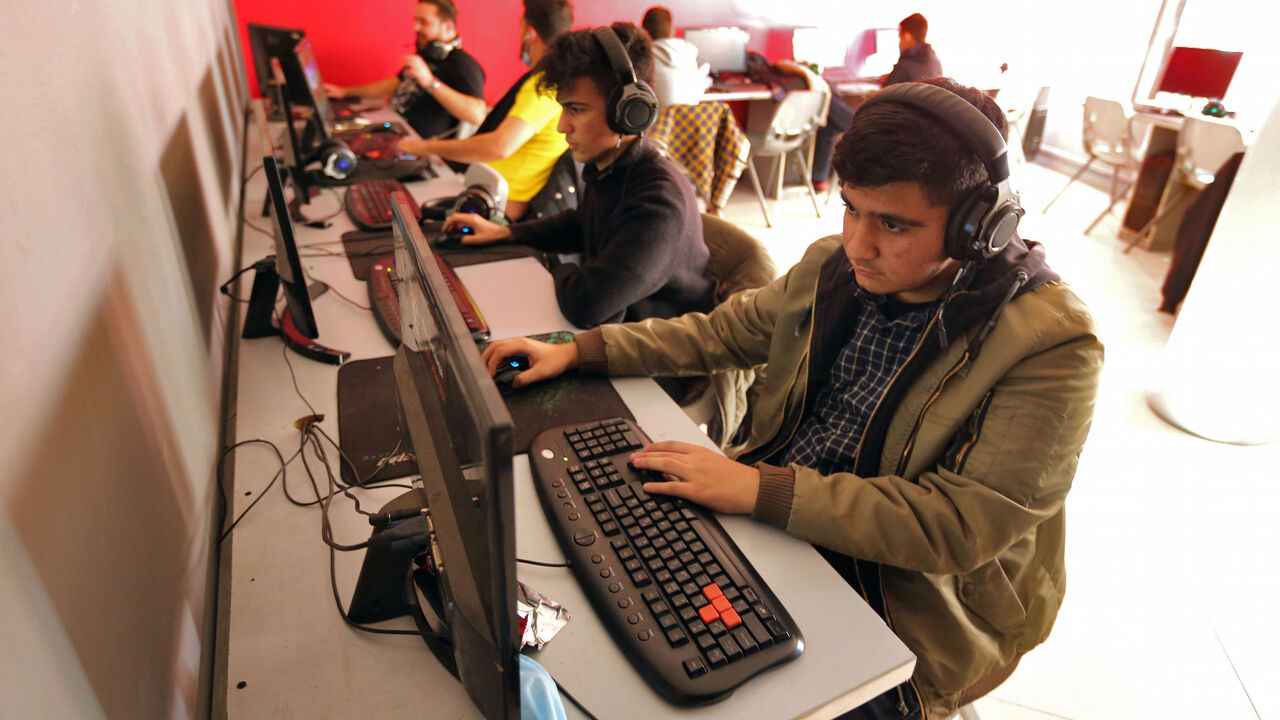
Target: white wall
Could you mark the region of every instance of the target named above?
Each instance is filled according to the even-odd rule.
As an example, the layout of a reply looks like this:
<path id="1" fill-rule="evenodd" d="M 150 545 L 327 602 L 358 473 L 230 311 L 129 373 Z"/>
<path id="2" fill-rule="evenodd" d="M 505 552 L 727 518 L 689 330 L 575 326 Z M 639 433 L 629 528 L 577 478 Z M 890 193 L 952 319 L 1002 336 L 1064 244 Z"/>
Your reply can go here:
<path id="1" fill-rule="evenodd" d="M 219 1 L 107 3 L 54 0 L 7 5 L 0 29 L 0 91 L 4 97 L 5 174 L 0 179 L 0 348 L 0 648 L 0 717 L 188 717 L 200 714 L 201 659 L 212 645 L 207 583 L 226 312 L 215 285 L 230 275 L 239 190 L 243 76 L 227 5 Z"/>

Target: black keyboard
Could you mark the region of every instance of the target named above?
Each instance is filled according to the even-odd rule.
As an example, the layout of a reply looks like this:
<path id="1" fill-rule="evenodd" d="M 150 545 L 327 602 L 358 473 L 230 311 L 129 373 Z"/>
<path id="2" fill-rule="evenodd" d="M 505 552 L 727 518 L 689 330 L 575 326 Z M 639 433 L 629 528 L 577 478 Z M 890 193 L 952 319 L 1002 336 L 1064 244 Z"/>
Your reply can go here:
<path id="1" fill-rule="evenodd" d="M 792 618 L 707 509 L 671 497 L 646 494 L 641 485 L 652 476 L 627 465 L 630 452 L 649 443 L 635 423 L 619 418 L 547 430 L 533 439 L 530 454 L 537 493 L 556 536 L 597 615 L 638 671 L 662 697 L 675 704 L 698 704 L 722 699 L 750 677 L 803 653 L 803 638 Z"/>
<path id="2" fill-rule="evenodd" d="M 405 192 L 414 208 L 416 219 L 421 220 L 421 209 L 400 180 L 388 178 L 360 181 L 350 186 L 346 192 L 344 205 L 348 215 L 359 229 L 369 232 L 382 232 L 391 230 L 392 216 L 390 193 L 397 191 Z"/>
<path id="3" fill-rule="evenodd" d="M 398 281 L 393 255 L 376 260 L 371 269 L 367 285 L 371 305 L 375 319 L 384 335 L 393 346 L 398 347 L 402 340 L 400 307 L 396 285 Z M 473 338 L 478 342 L 488 340 L 490 336 L 490 329 L 471 296 L 454 271 L 439 255 L 433 255 Z"/>

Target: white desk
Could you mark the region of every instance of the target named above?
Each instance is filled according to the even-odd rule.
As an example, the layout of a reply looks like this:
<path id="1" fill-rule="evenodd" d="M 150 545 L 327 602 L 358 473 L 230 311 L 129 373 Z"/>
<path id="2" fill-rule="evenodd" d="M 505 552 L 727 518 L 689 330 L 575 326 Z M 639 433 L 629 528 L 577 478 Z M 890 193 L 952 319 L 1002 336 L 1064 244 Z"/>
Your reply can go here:
<path id="1" fill-rule="evenodd" d="M 709 89 L 702 95 L 702 102 L 718 102 L 772 100 L 774 95 L 767 85 L 756 83 L 747 83 L 730 90 L 721 90 Z"/>
<path id="2" fill-rule="evenodd" d="M 465 693 L 416 637 L 370 635 L 346 628 L 332 603 L 327 549 L 319 539 L 320 511 L 292 506 L 276 486 L 253 508 L 224 544 L 219 606 L 219 666 L 215 676 L 214 717 L 385 717 L 394 713 L 426 717 L 479 718 Z M 915 658 L 809 545 L 743 517 L 723 518 L 724 525 L 797 622 L 807 641 L 803 656 L 746 684 L 725 702 L 689 710 L 668 705 L 647 687 L 605 633 L 568 569 L 518 566 L 519 579 L 567 606 L 575 617 L 562 633 L 535 657 L 598 717 L 831 718 L 908 679 Z M 292 421 L 311 412 L 294 391 L 279 339 L 240 340 L 233 401 L 237 440 L 263 438 L 275 442 L 288 458 L 299 442 Z M 550 275 L 530 257 L 457 270 L 498 337 L 571 329 L 556 308 Z M 327 292 L 313 303 L 322 343 L 352 352 L 352 360 L 390 355 L 392 351 L 370 315 Z M 652 438 L 709 442 L 692 423 L 647 377 L 613 380 L 620 395 Z M 554 561 L 562 557 L 533 493 L 527 456 L 516 458 L 517 546 L 520 556 Z M 300 391 L 325 419 L 320 426 L 337 438 L 336 368 L 289 355 Z M 279 467 L 274 454 L 258 445 L 239 450 L 234 464 L 233 518 L 253 500 Z M 352 276 L 344 257 L 314 257 L 303 260 L 310 274 L 352 299 L 365 303 L 365 287 Z M 339 497 L 330 510 L 336 542 L 352 545 L 369 537 L 369 524 Z M 358 553 L 338 553 L 336 573 L 341 602 L 348 603 L 363 557 Z M 333 239 L 352 226 L 342 215 L 329 230 L 298 229 L 300 244 Z M 247 231 L 242 264 L 272 252 L 269 238 Z M 403 492 L 397 489 L 355 490 L 370 510 Z M 311 492 L 299 464 L 290 466 L 289 487 L 296 498 Z M 246 191 L 250 200 L 261 196 L 261 174 Z M 386 625 L 410 630 L 413 624 L 404 617 Z M 319 199 L 312 214 L 322 215 Z"/>

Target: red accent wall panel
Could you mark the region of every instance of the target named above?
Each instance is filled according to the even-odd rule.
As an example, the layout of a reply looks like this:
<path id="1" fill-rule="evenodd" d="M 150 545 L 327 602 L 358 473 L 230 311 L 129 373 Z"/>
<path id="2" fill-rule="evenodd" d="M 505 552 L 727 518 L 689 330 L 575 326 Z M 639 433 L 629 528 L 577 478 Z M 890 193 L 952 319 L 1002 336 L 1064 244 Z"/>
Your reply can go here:
<path id="1" fill-rule="evenodd" d="M 390 76 L 399 70 L 403 56 L 413 50 L 412 15 L 417 0 L 364 1 L 340 0 L 234 0 L 251 90 L 259 96 L 245 27 L 248 22 L 304 29 L 311 40 L 324 80 L 341 85 L 359 84 Z M 790 56 L 791 23 L 786 20 L 784 6 L 779 4 L 771 16 L 742 14 L 734 0 L 704 0 L 683 3 L 673 0 L 577 0 L 575 7 L 575 29 L 624 20 L 638 24 L 646 8 L 658 3 L 671 8 L 677 27 L 735 25 L 751 31 L 750 48 L 774 59 Z M 523 9 L 522 0 L 455 0 L 459 8 L 459 28 L 464 48 L 478 59 L 486 73 L 486 99 L 492 105 L 525 70 L 519 61 L 519 19 Z"/>

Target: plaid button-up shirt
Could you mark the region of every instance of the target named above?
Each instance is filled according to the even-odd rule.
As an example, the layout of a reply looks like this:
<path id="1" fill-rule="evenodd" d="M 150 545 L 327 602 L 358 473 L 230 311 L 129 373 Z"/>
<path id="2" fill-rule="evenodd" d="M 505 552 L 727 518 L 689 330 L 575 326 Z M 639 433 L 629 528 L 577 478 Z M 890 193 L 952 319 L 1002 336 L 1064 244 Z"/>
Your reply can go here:
<path id="1" fill-rule="evenodd" d="M 832 368 L 829 382 L 819 392 L 811 411 L 806 414 L 782 457 L 784 465 L 796 464 L 814 469 L 824 474 L 852 471 L 859 440 L 877 403 L 921 336 L 938 303 L 905 305 L 895 300 L 869 293 L 854 285 L 852 291 L 862 302 L 862 310 L 849 340 L 837 356 Z"/>

